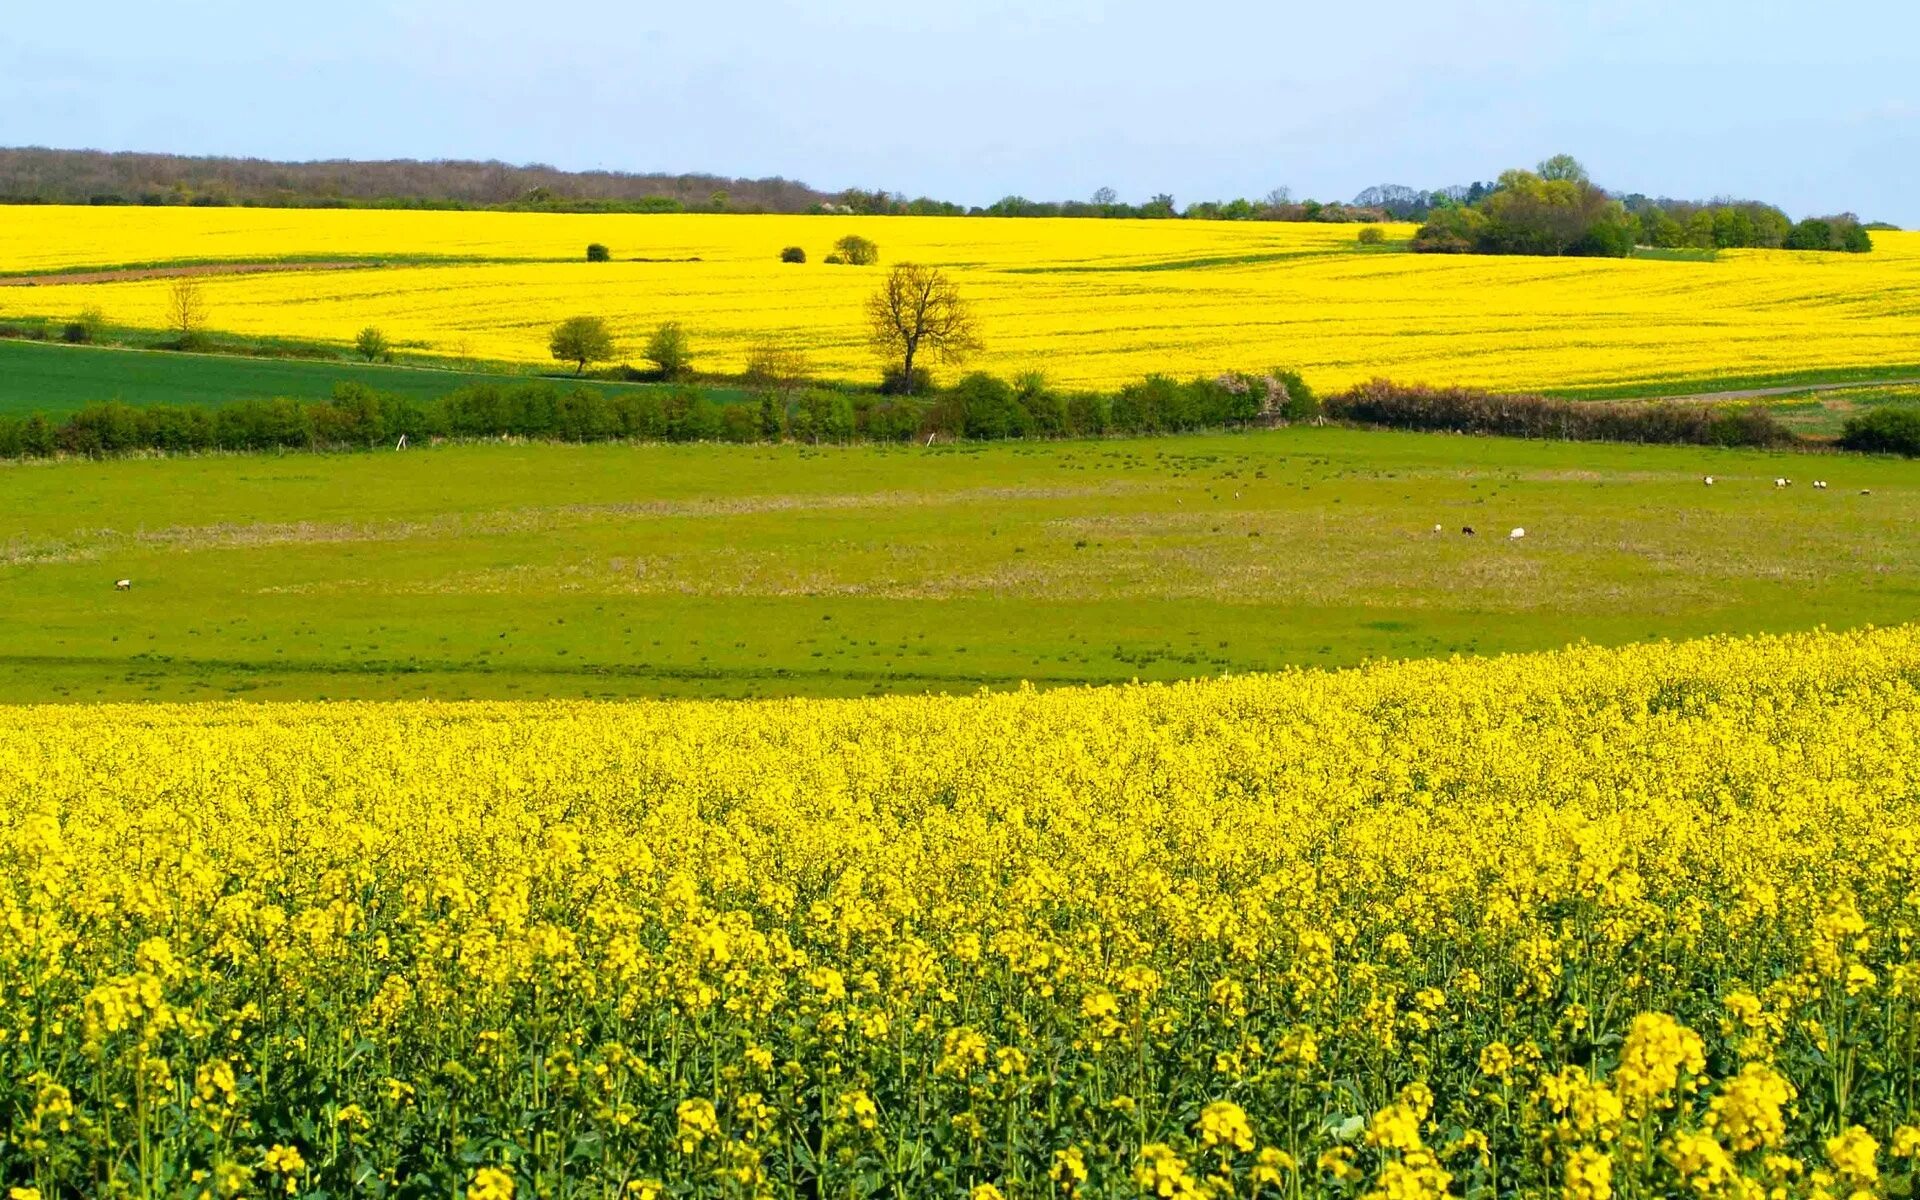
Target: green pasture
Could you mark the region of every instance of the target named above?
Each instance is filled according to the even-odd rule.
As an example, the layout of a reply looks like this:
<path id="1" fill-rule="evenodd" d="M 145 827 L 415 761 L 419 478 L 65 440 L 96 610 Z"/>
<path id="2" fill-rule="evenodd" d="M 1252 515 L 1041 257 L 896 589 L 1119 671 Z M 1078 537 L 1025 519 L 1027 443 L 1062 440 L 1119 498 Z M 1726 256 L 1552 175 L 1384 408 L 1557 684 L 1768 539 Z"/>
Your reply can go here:
<path id="1" fill-rule="evenodd" d="M 329 397 L 337 383 L 349 381 L 420 400 L 430 400 L 475 382 L 526 382 L 528 373 L 482 372 L 295 358 L 262 358 L 216 354 L 190 354 L 173 351 L 75 346 L 0 338 L 0 415 L 24 415 L 38 411 L 57 418 L 97 401 L 119 400 L 132 405 L 218 405 L 236 401 L 282 397 L 315 400 Z M 636 385 L 589 380 L 590 385 L 607 391 Z"/>
<path id="2" fill-rule="evenodd" d="M 1920 407 L 1920 384 L 1880 384 L 1801 393 L 1767 398 L 1761 401 L 1784 425 L 1804 436 L 1835 438 L 1840 435 L 1847 419 L 1878 407 Z"/>
<path id="3" fill-rule="evenodd" d="M 1908 621 L 1920 612 L 1920 467 L 1905 462 L 1844 456 L 1578 444 L 1301 428 L 1260 433 L 952 448 L 470 444 L 391 452 L 0 464 L 0 700 L 850 694 L 1109 682 L 1599 642 Z"/>

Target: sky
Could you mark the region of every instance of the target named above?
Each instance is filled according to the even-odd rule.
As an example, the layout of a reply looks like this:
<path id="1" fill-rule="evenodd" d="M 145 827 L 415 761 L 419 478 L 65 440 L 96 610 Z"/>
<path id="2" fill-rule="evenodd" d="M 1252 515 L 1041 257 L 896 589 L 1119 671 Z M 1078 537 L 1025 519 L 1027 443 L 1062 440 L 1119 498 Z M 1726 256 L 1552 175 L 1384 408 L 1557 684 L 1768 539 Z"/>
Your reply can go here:
<path id="1" fill-rule="evenodd" d="M 1256 0 L 946 0 L 936 5 L 887 0 L 333 0 L 325 5 L 244 0 L 96 0 L 80 8 L 15 0 L 0 4 L 0 144 L 279 158 L 479 158 L 585 168 L 794 178 L 828 191 L 856 185 L 983 205 L 1010 193 L 1037 199 L 1085 198 L 1103 185 L 1134 201 L 1165 191 L 1182 203 L 1291 188 L 1297 198 L 1346 199 L 1373 183 L 1439 188 L 1571 152 L 1609 189 L 1688 198 L 1729 195 L 1775 202 L 1795 217 L 1841 211 L 1920 228 L 1920 2 L 1871 0 L 1829 9 L 1763 0 L 1372 0 L 1360 5 Z"/>

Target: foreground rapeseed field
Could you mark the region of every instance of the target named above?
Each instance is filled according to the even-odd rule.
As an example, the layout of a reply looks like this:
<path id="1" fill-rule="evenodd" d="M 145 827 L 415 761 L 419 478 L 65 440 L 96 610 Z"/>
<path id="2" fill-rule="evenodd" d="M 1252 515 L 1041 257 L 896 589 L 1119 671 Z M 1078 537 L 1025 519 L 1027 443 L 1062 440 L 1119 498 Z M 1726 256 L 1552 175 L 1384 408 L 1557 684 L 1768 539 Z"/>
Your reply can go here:
<path id="1" fill-rule="evenodd" d="M 1230 678 L 1171 686 L 837 702 L 15 708 L 0 723 L 0 1185 L 33 1196 L 1061 1196 L 1909 1196 L 1920 1115 L 1920 629 L 1898 629 Z"/>
<path id="2" fill-rule="evenodd" d="M 1356 244 L 1356 226 L 1248 222 L 690 215 L 615 215 L 31 206 L 0 209 L 0 273 L 289 258 L 384 261 L 382 268 L 206 277 L 203 285 L 211 328 L 243 336 L 318 339 L 345 347 L 370 323 L 407 351 L 454 361 L 548 363 L 547 332 L 563 318 L 582 313 L 606 317 L 632 357 L 660 321 L 684 323 L 702 371 L 740 372 L 754 343 L 771 338 L 805 350 L 824 375 L 868 380 L 878 368 L 866 344 L 863 306 L 887 264 L 911 259 L 947 268 L 976 307 L 987 349 L 970 364 L 1004 374 L 1040 368 L 1062 387 L 1114 387 L 1158 371 L 1181 375 L 1292 364 L 1323 388 L 1384 375 L 1407 381 L 1523 388 L 1695 381 L 1829 369 L 1920 365 L 1920 233 L 1877 233 L 1871 255 L 1726 250 L 1713 262 L 1429 256 Z M 170 280 L 145 278 L 0 289 L 0 313 L 66 319 L 94 307 L 112 324 L 165 328 Z M 851 232 L 879 242 L 881 265 L 862 269 L 822 263 L 836 239 Z M 616 262 L 581 262 L 587 243 L 605 243 Z M 807 250 L 806 265 L 779 263 L 784 246 Z M 1394 226 L 1389 236 L 1404 242 L 1414 227 Z"/>

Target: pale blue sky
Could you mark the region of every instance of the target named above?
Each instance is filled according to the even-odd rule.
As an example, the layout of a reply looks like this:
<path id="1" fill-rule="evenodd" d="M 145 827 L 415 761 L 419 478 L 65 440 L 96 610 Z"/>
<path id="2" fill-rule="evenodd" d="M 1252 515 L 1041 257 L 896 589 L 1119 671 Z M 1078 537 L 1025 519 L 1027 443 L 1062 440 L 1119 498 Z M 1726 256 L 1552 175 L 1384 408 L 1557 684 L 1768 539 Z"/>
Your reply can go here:
<path id="1" fill-rule="evenodd" d="M 1182 203 L 1291 186 L 1297 195 L 1339 200 L 1374 182 L 1426 187 L 1467 181 L 1568 150 L 1612 188 L 1693 197 L 1725 193 L 1775 201 L 1795 216 L 1853 208 L 1864 217 L 1920 226 L 1920 2 L 1903 0 L 1836 5 L 1680 0 L 1279 3 L 1274 0 L 957 0 L 943 5 L 884 0 L 542 0 L 284 0 L 108 0 L 62 4 L 18 2 L 0 16 L 0 143 L 273 157 L 471 157 L 583 167 L 789 176 L 829 190 L 856 184 L 984 204 L 1013 191 L 1035 198 L 1078 198 L 1106 184 L 1132 200 L 1168 190 Z"/>

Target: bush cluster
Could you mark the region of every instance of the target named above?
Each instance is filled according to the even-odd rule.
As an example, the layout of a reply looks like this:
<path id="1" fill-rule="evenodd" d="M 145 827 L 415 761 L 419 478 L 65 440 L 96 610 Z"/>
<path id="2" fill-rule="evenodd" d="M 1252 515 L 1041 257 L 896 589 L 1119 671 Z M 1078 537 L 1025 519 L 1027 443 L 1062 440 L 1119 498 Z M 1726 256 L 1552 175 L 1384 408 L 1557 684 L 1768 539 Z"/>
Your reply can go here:
<path id="1" fill-rule="evenodd" d="M 1870 237 L 1855 215 L 1847 214 L 1805 220 L 1795 225 L 1777 207 L 1749 201 L 1724 200 L 1706 204 L 1654 199 L 1639 194 L 1618 198 L 1592 183 L 1578 162 L 1563 154 L 1540 164 L 1538 171 L 1513 170 L 1503 173 L 1496 185 L 1464 203 L 1444 197 L 1429 210 L 1411 245 L 1416 252 L 1588 256 L 1627 256 L 1639 245 L 1672 249 L 1776 248 L 1862 252 L 1872 250 Z"/>
<path id="2" fill-rule="evenodd" d="M 1489 434 L 1524 438 L 1706 445 L 1775 447 L 1796 443 L 1797 437 L 1763 408 L 1649 403 L 1610 403 L 1565 400 L 1536 395 L 1503 394 L 1462 387 L 1411 386 L 1377 379 L 1326 399 L 1326 412 L 1330 417 L 1359 424 L 1407 430 Z"/>
<path id="3" fill-rule="evenodd" d="M 1844 424 L 1840 444 L 1844 448 L 1861 452 L 1898 454 L 1910 457 L 1920 457 L 1920 410 L 1887 407 L 1875 409 L 1849 418 Z"/>

